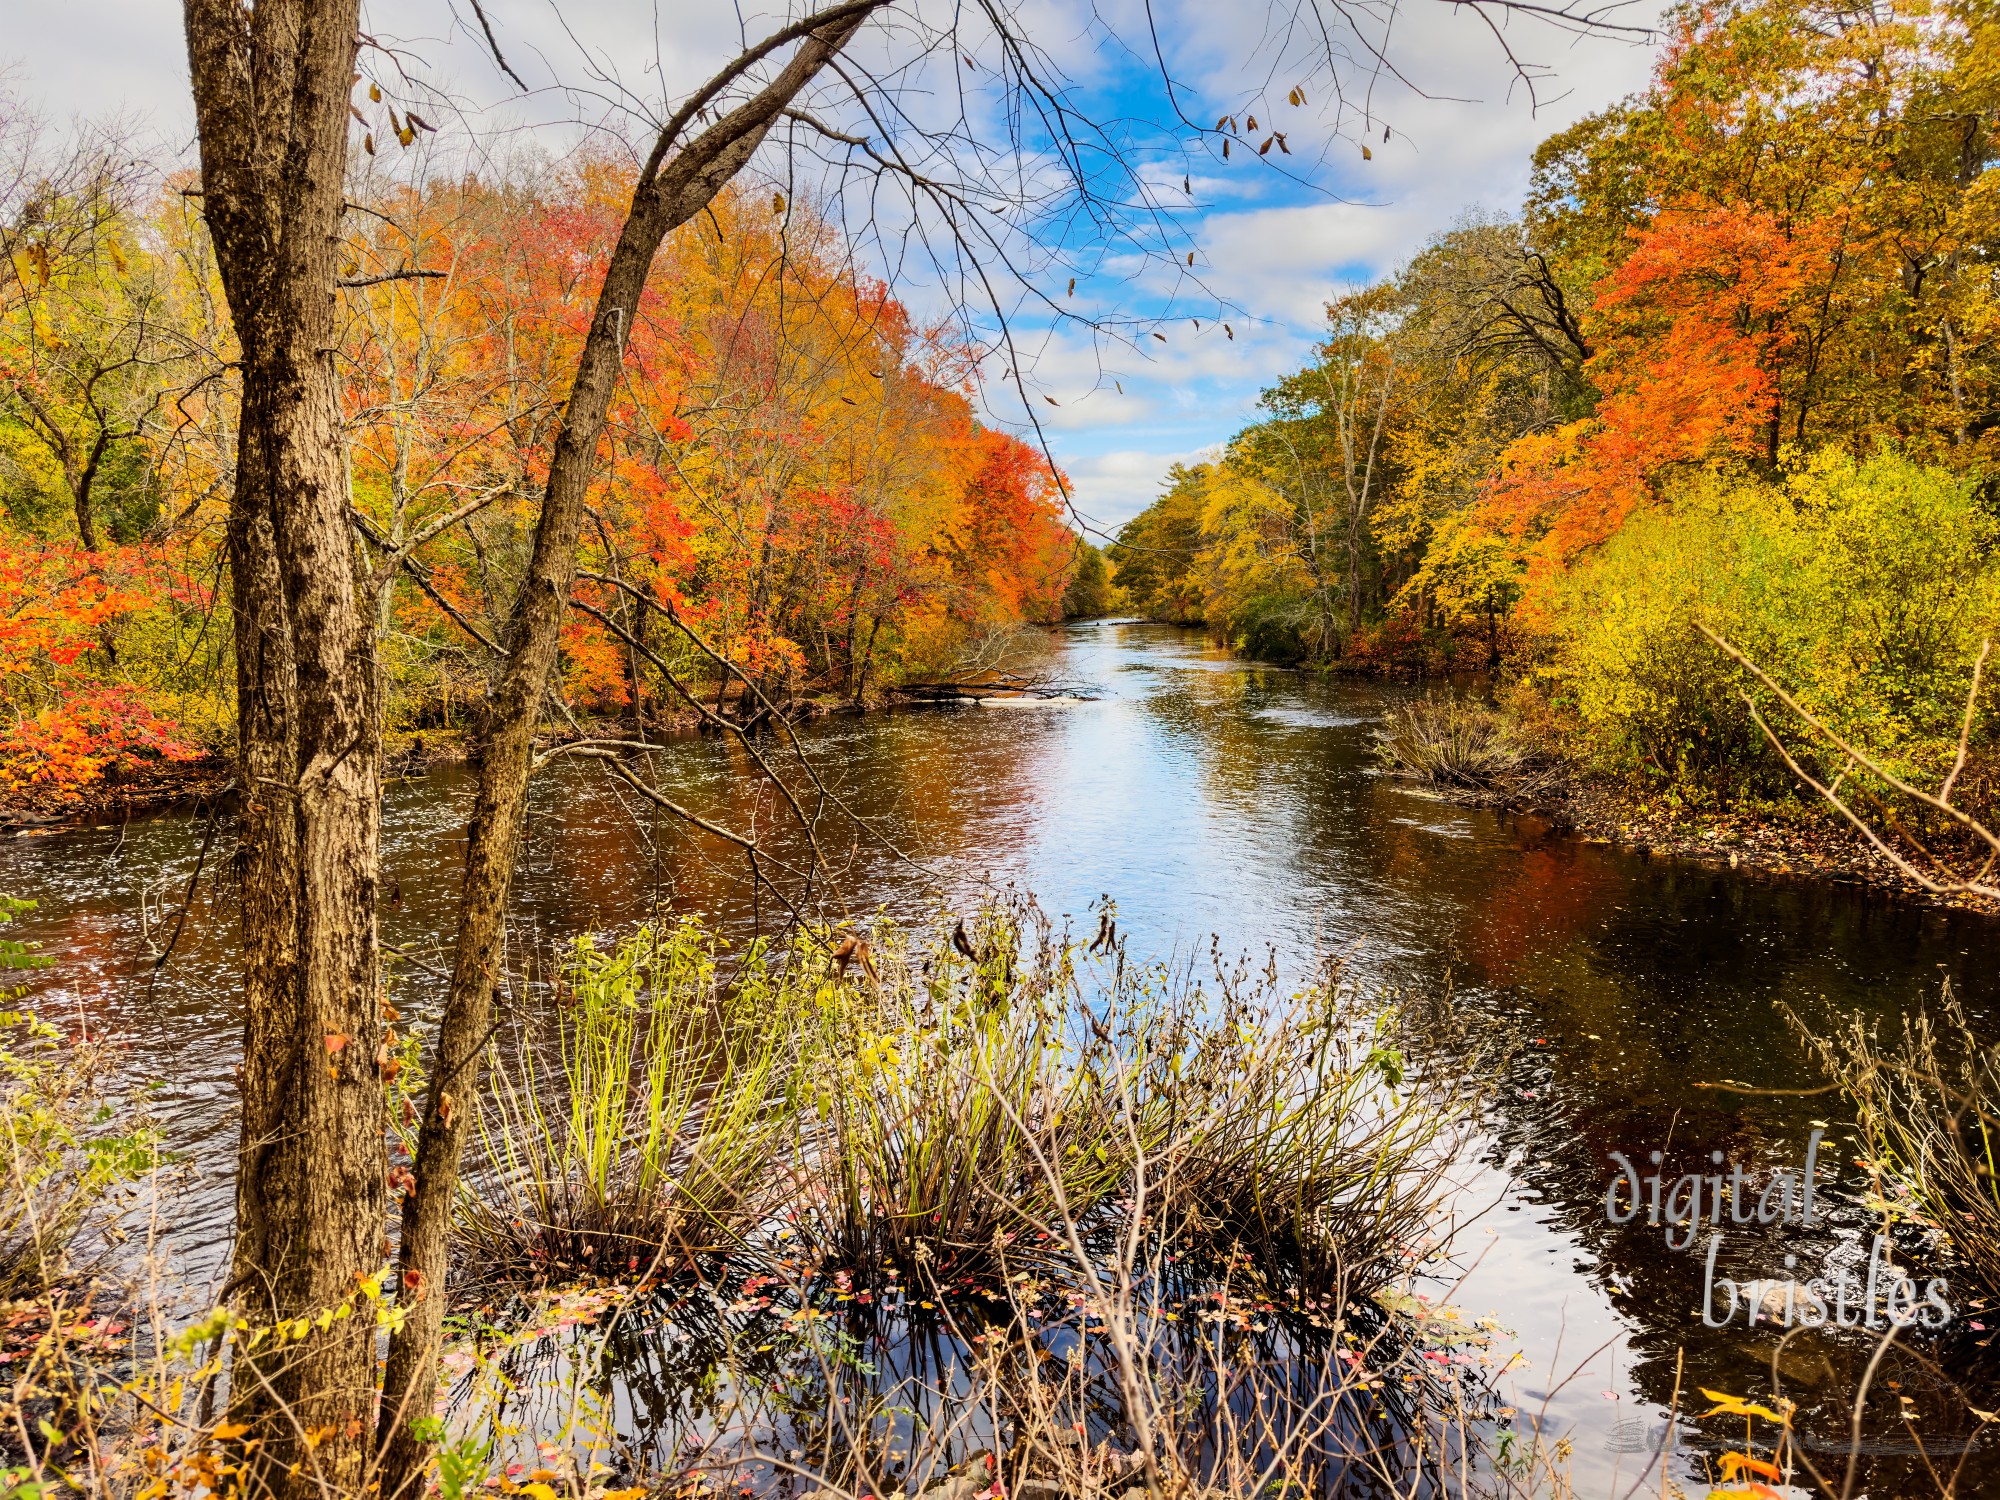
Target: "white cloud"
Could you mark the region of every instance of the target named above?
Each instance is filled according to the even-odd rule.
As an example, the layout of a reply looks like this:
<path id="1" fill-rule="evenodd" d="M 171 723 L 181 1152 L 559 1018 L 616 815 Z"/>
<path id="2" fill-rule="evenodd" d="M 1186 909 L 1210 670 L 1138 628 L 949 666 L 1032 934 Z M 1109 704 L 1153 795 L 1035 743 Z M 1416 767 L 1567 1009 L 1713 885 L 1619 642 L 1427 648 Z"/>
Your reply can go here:
<path id="1" fill-rule="evenodd" d="M 1210 446 L 1177 452 L 1148 447 L 1100 453 L 1065 463 L 1064 470 L 1070 481 L 1076 510 L 1094 530 L 1114 535 L 1120 527 L 1156 499 L 1170 467 L 1177 462 L 1192 463 L 1215 455 Z M 1091 540 L 1102 543 L 1103 535 L 1092 535 Z"/>

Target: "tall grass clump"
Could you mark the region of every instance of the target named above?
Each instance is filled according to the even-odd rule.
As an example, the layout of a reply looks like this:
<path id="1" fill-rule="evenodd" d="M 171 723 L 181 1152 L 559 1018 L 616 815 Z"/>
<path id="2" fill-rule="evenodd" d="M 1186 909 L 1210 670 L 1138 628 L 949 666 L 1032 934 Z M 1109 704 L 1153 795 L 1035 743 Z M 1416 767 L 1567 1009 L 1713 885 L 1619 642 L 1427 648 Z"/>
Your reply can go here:
<path id="1" fill-rule="evenodd" d="M 1029 906 L 987 905 L 969 923 L 943 916 L 913 939 L 882 929 L 873 941 L 874 974 L 855 969 L 815 986 L 794 1013 L 796 1064 L 811 1107 L 797 1228 L 818 1255 L 868 1275 L 900 1264 L 942 1279 L 987 1272 L 1007 1244 L 1050 1245 L 1058 1222 L 1089 1231 L 1130 1180 L 1134 1159 L 1165 1136 L 1164 1102 L 1148 1086 L 1145 1061 L 1174 1021 L 1110 994 L 1087 995 L 1078 964 L 1084 951 Z"/>
<path id="2" fill-rule="evenodd" d="M 1392 707 L 1375 735 L 1377 761 L 1393 774 L 1454 790 L 1521 793 L 1538 789 L 1550 778 L 1548 760 L 1526 744 L 1501 715 L 1485 704 L 1447 694 L 1430 693 Z"/>
<path id="3" fill-rule="evenodd" d="M 1274 1284 L 1339 1296 L 1366 1294 L 1399 1273 L 1436 1223 L 1457 1115 L 1413 1079 L 1400 1040 L 1402 1013 L 1363 1005 L 1335 967 L 1300 992 L 1286 994 L 1271 981 L 1246 985 L 1246 975 L 1222 976 L 1220 1007 L 1195 1033 L 1171 1086 L 1176 1128 L 1158 1159 L 1157 1196 L 1178 1219 L 1170 1231 L 1178 1244 L 1206 1249 L 1212 1258 L 1247 1255 Z M 1469 1050 L 1455 1050 L 1463 1070 L 1472 1066 Z"/>
<path id="4" fill-rule="evenodd" d="M 481 1129 L 486 1151 L 459 1226 L 470 1270 L 498 1279 L 621 1278 L 722 1247 L 787 1257 L 864 1289 L 917 1279 L 939 1288 L 989 1282 L 1002 1265 L 1034 1269 L 1131 1235 L 1214 1259 L 1253 1255 L 1284 1282 L 1368 1288 L 1400 1270 L 1436 1206 L 1438 1178 L 1466 1108 L 1462 1094 L 1405 1080 L 1397 1011 L 1366 1001 L 1332 969 L 1293 989 L 1240 967 L 1200 983 L 1189 966 L 1128 963 L 1107 907 L 1089 944 L 1024 901 L 992 901 L 904 932 L 882 922 L 865 934 L 802 929 L 783 947 L 754 944 L 721 976 L 717 941 L 691 919 L 663 932 L 643 928 L 610 949 L 579 942 L 562 965 L 555 1039 L 529 1037 L 500 1065 Z"/>
<path id="5" fill-rule="evenodd" d="M 717 940 L 693 918 L 665 928 L 641 927 L 608 949 L 587 937 L 575 942 L 557 970 L 555 1038 L 527 1035 L 493 1062 L 493 1087 L 479 1123 L 477 1181 L 456 1221 L 464 1248 L 485 1273 L 539 1280 L 586 1275 L 632 1275 L 665 1254 L 683 1256 L 734 1244 L 772 1207 L 774 1164 L 790 1140 L 785 1033 L 770 1024 L 767 987 L 772 977 L 761 949 L 752 950 L 735 985 L 717 982 Z"/>

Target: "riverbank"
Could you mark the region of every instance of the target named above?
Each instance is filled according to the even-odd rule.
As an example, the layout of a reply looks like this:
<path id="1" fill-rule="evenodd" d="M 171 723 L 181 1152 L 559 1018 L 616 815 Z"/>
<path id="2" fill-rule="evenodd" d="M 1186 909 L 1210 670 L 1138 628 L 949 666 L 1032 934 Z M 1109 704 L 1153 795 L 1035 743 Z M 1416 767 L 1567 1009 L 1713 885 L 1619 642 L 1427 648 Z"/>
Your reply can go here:
<path id="1" fill-rule="evenodd" d="M 229 757 L 218 754 L 187 761 L 149 763 L 97 781 L 69 795 L 0 801 L 0 838 L 121 823 L 131 818 L 205 806 L 234 790 L 234 767 Z M 739 699 L 725 705 L 722 714 L 735 731 L 768 733 L 775 719 L 790 726 L 825 717 L 947 706 L 974 701 L 975 693 L 940 696 L 933 685 L 926 689 L 879 688 L 858 699 L 832 696 L 792 698 L 773 705 L 775 712 L 741 712 Z M 384 751 L 384 784 L 427 775 L 431 770 L 462 764 L 470 757 L 468 730 L 456 727 L 391 732 Z M 643 733 L 650 740 L 668 741 L 714 731 L 715 712 L 683 706 L 648 714 Z M 572 727 L 536 736 L 538 752 L 587 739 L 632 740 L 634 728 L 628 718 L 577 719 Z M 1014 696 L 1012 689 L 993 696 Z"/>
<path id="2" fill-rule="evenodd" d="M 2000 914 L 2000 904 L 1970 895 L 1941 895 L 1922 888 L 1831 810 L 1803 803 L 1784 809 L 1769 806 L 1691 813 L 1670 808 L 1658 799 L 1606 780 L 1580 776 L 1553 795 L 1523 810 L 1549 818 L 1588 841 L 1619 846 L 1641 853 L 1690 860 L 1771 875 L 1811 877 L 1872 887 L 1941 907 Z"/>
<path id="3" fill-rule="evenodd" d="M 1921 886 L 1832 811 L 1805 803 L 1693 811 L 1671 807 L 1664 799 L 1589 773 L 1566 769 L 1525 797 L 1503 787 L 1487 790 L 1431 785 L 1420 786 L 1423 794 L 1450 805 L 1491 808 L 1507 816 L 1538 821 L 1582 840 L 1644 855 L 1730 868 L 1754 875 L 1809 878 L 1882 890 L 1919 904 L 2000 916 L 2000 903 L 1969 894 L 1939 894 Z"/>

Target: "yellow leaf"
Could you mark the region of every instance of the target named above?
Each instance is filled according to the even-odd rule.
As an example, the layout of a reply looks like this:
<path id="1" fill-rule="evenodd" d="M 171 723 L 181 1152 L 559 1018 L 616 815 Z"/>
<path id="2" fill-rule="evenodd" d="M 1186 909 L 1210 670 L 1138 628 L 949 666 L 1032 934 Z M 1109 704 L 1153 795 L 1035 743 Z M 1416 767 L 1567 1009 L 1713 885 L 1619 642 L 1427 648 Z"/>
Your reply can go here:
<path id="1" fill-rule="evenodd" d="M 378 85 L 371 82 L 369 88 L 369 96 L 371 101 L 379 103 L 382 99 L 382 94 Z"/>
<path id="2" fill-rule="evenodd" d="M 1364 143 L 1361 153 L 1364 161 L 1372 160 L 1372 150 Z"/>
<path id="3" fill-rule="evenodd" d="M 1702 1388 L 1701 1395 L 1717 1404 L 1701 1416 L 1705 1417 L 1720 1414 L 1735 1416 L 1758 1417 L 1781 1424 L 1787 1419 L 1766 1406 L 1749 1402 L 1745 1399 Z"/>
<path id="4" fill-rule="evenodd" d="M 546 1483 L 537 1481 L 520 1486 L 518 1492 L 533 1497 L 533 1500 L 558 1500 L 557 1493 L 551 1486 Z"/>
<path id="5" fill-rule="evenodd" d="M 1725 1481 L 1734 1481 L 1744 1471 L 1773 1480 L 1782 1480 L 1783 1473 L 1776 1465 L 1746 1453 L 1732 1451 L 1723 1454 L 1718 1461 Z"/>
<path id="6" fill-rule="evenodd" d="M 223 1442 L 232 1441 L 241 1436 L 249 1430 L 248 1424 L 224 1422 L 215 1429 L 213 1435 L 215 1440 Z"/>

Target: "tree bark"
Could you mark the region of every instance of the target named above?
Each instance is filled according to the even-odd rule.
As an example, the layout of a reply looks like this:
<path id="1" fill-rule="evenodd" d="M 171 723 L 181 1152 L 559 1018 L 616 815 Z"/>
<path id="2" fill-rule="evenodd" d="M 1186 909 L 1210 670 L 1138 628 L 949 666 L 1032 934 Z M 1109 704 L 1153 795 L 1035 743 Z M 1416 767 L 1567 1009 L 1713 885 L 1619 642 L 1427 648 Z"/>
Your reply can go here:
<path id="1" fill-rule="evenodd" d="M 503 957 L 505 903 L 515 863 L 539 709 L 546 694 L 576 568 L 576 551 L 606 415 L 622 371 L 624 352 L 655 256 L 667 234 L 697 214 L 747 162 L 783 110 L 885 0 L 850 0 L 827 8 L 797 29 L 798 49 L 768 85 L 669 157 L 700 103 L 756 58 L 748 53 L 691 101 L 661 133 L 638 181 L 599 295 L 552 458 L 529 567 L 512 611 L 503 664 L 477 754 L 477 789 L 468 835 L 454 963 L 414 1164 L 417 1186 L 404 1203 L 400 1261 L 403 1283 L 439 1289 L 446 1273 L 447 1232 L 459 1177 L 466 1111 L 451 1107 L 451 1097 L 471 1097 L 491 1025 L 492 997 Z M 436 1389 L 442 1295 L 418 1298 L 390 1345 L 381 1412 L 386 1457 L 382 1496 L 416 1495 L 434 1447 L 412 1428 L 411 1419 L 430 1415 Z M 773 49 L 769 37 L 756 56 Z"/>
<path id="2" fill-rule="evenodd" d="M 343 200 L 348 100 L 357 45 L 357 0 L 184 0 L 201 158 L 203 205 L 243 357 L 237 481 L 228 528 L 237 672 L 238 757 L 245 791 L 240 827 L 245 1029 L 232 1300 L 254 1324 L 313 1316 L 354 1301 L 359 1280 L 382 1266 L 385 1162 L 376 933 L 380 761 L 379 696 L 373 643 L 349 521 L 334 370 L 336 254 Z M 246 1455 L 246 1488 L 261 1484 L 280 1497 L 358 1491 L 366 1482 L 375 1395 L 374 1325 L 363 1312 L 235 1360 L 230 1414 L 262 1441 Z"/>

